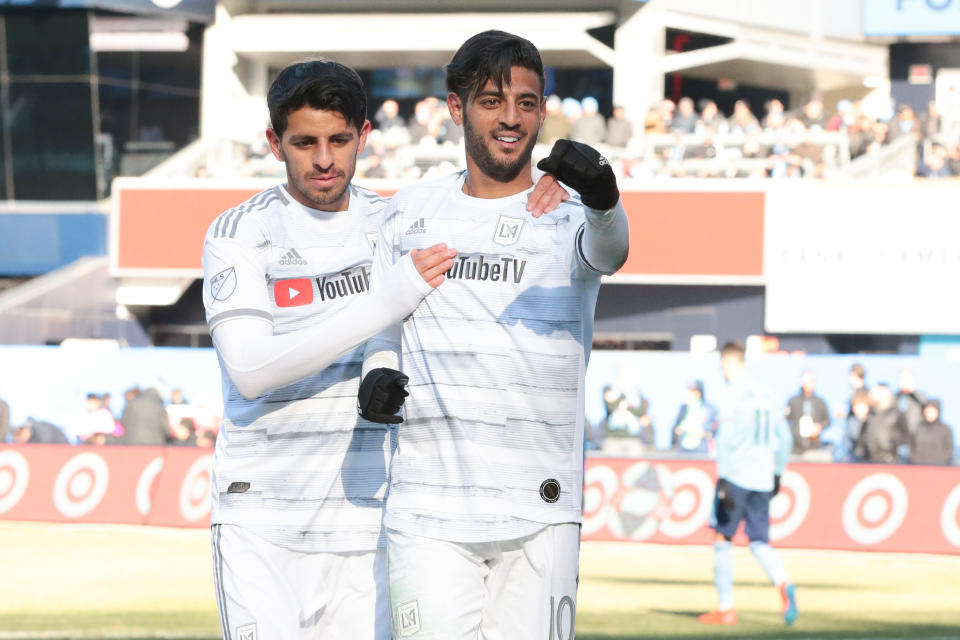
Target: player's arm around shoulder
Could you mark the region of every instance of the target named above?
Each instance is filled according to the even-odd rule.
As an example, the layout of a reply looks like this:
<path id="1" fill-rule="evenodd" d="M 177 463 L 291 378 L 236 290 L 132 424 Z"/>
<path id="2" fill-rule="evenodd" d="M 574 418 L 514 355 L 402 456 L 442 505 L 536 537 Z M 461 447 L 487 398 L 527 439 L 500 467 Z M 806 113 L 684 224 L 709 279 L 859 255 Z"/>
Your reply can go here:
<path id="1" fill-rule="evenodd" d="M 629 248 L 629 231 L 626 213 L 622 205 L 615 175 L 607 159 L 590 146 L 574 141 L 562 139 L 555 143 L 549 156 L 538 163 L 539 168 L 577 191 L 585 210 L 585 222 L 578 234 L 576 246 L 578 257 L 589 268 L 599 273 L 607 275 L 615 273 L 626 261 Z"/>

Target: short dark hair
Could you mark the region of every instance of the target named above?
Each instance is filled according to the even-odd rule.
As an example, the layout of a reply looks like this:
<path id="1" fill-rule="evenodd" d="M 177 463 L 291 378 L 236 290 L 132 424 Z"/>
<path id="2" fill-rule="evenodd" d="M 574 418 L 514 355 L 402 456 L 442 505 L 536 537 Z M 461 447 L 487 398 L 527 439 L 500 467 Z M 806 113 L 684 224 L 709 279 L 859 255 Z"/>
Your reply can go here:
<path id="1" fill-rule="evenodd" d="M 360 130 L 367 118 L 367 100 L 362 80 L 354 70 L 340 63 L 325 59 L 316 59 L 292 64 L 281 70 L 271 85 L 267 95 L 267 101 L 272 129 L 281 137 L 286 129 L 289 115 L 307 105 L 314 109 L 338 112 L 351 125 Z"/>
<path id="2" fill-rule="evenodd" d="M 723 345 L 720 352 L 722 358 L 730 356 L 735 357 L 742 362 L 745 361 L 745 349 L 742 343 L 738 341 L 731 341 Z"/>
<path id="3" fill-rule="evenodd" d="M 464 103 L 481 92 L 489 80 L 493 81 L 500 90 L 511 82 L 511 72 L 513 67 L 526 68 L 536 73 L 540 81 L 540 92 L 542 96 L 545 85 L 545 79 L 542 60 L 538 50 L 531 42 L 521 37 L 498 30 L 488 30 L 473 36 L 463 43 L 451 60 L 444 68 L 446 75 L 446 84 L 448 91 L 456 93 Z"/>

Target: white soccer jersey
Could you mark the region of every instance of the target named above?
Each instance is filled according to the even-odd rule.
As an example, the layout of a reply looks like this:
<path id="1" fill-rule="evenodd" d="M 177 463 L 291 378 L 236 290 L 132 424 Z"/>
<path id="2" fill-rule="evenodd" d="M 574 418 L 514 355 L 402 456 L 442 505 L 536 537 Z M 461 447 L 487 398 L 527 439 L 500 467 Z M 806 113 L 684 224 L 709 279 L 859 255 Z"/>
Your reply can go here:
<path id="1" fill-rule="evenodd" d="M 384 547 L 381 522 L 391 442 L 389 428 L 357 417 L 356 402 L 363 355 L 362 346 L 348 352 L 318 374 L 248 401 L 237 391 L 221 363 L 225 415 L 214 458 L 212 523 L 241 525 L 273 543 L 297 551 L 368 551 Z M 218 217 L 208 230 L 204 250 L 204 303 L 211 332 L 220 322 L 239 317 L 263 318 L 272 322 L 275 335 L 306 327 L 336 312 L 367 291 L 377 226 L 387 201 L 370 191 L 351 186 L 349 211 L 327 213 L 310 209 L 295 201 L 282 186 L 265 191 Z"/>
<path id="2" fill-rule="evenodd" d="M 385 523 L 388 528 L 417 535 L 459 542 L 481 542 L 510 539 L 534 533 L 545 525 L 580 521 L 582 500 L 584 376 L 592 338 L 593 315 L 601 276 L 581 258 L 577 243 L 585 213 L 577 197 L 538 219 L 524 209 L 529 191 L 499 199 L 477 199 L 462 193 L 465 172 L 404 188 L 393 197 L 382 225 L 375 270 L 384 269 L 406 252 L 442 242 L 459 251 L 446 280 L 402 325 L 402 369 L 411 379 L 392 467 Z"/>

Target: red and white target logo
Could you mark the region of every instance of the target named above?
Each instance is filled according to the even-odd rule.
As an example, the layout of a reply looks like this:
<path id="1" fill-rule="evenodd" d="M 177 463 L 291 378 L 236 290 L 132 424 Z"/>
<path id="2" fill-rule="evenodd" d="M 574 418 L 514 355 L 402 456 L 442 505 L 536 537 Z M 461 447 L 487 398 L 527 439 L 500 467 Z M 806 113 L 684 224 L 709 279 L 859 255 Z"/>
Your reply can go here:
<path id="1" fill-rule="evenodd" d="M 700 469 L 689 467 L 677 471 L 671 474 L 669 495 L 671 496 L 669 512 L 660 524 L 660 531 L 666 536 L 677 539 L 692 535 L 707 523 L 711 512 L 714 492 L 714 485 L 710 476 Z"/>
<path id="2" fill-rule="evenodd" d="M 608 465 L 596 464 L 587 470 L 584 479 L 582 534 L 587 535 L 595 533 L 604 528 L 609 517 L 609 512 L 613 510 L 609 503 L 609 497 L 614 495 L 620 485 L 619 477 Z"/>
<path id="3" fill-rule="evenodd" d="M 141 516 L 147 516 L 151 509 L 154 484 L 156 480 L 163 468 L 164 462 L 162 457 L 158 456 L 149 462 L 141 473 L 136 486 L 135 493 L 135 501 L 136 507 Z"/>
<path id="4" fill-rule="evenodd" d="M 691 535 L 707 523 L 712 505 L 713 483 L 708 474 L 696 468 L 684 468 L 672 473 L 665 465 L 653 465 L 648 462 L 638 462 L 624 470 L 621 477 L 607 465 L 595 465 L 588 470 L 585 477 L 583 531 L 585 535 L 595 533 L 606 527 L 613 536 L 634 540 L 646 540 L 658 532 L 673 538 L 683 538 Z"/>
<path id="5" fill-rule="evenodd" d="M 960 547 L 960 483 L 948 494 L 941 511 L 941 528 L 944 535 L 948 542 L 956 547 Z"/>
<path id="6" fill-rule="evenodd" d="M 811 495 L 809 485 L 801 475 L 789 470 L 782 475 L 780 491 L 772 500 L 770 504 L 770 516 L 771 520 L 770 535 L 771 540 L 779 540 L 787 537 L 795 532 L 804 521 L 809 511 L 811 503 Z"/>
<path id="7" fill-rule="evenodd" d="M 879 473 L 868 476 L 857 483 L 848 494 L 843 506 L 842 521 L 845 532 L 853 541 L 866 545 L 876 544 L 887 539 L 895 533 L 904 521 L 908 506 L 908 495 L 905 487 L 899 479 L 888 473 Z"/>
<path id="8" fill-rule="evenodd" d="M 98 506 L 108 489 L 110 476 L 108 466 L 102 457 L 95 453 L 90 452 L 77 455 L 67 461 L 60 470 L 54 483 L 53 494 L 54 505 L 61 514 L 70 518 L 78 518 L 84 516 Z"/>
<path id="9" fill-rule="evenodd" d="M 198 459 L 191 465 L 186 474 L 180 488 L 179 503 L 180 512 L 184 519 L 190 522 L 196 521 L 209 515 L 211 507 L 212 471 L 212 455 L 207 455 Z"/>
<path id="10" fill-rule="evenodd" d="M 29 483 L 29 465 L 25 457 L 18 452 L 8 449 L 0 453 L 0 514 L 7 512 L 19 503 L 23 496 Z"/>

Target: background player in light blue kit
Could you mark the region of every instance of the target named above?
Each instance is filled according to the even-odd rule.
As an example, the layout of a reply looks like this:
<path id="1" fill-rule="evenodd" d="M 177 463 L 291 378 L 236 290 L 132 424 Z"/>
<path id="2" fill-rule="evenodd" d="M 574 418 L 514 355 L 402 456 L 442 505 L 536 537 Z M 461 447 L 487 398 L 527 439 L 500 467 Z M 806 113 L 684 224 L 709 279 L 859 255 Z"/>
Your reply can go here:
<path id="1" fill-rule="evenodd" d="M 727 383 L 718 398 L 717 471 L 718 477 L 713 526 L 716 532 L 714 580 L 718 595 L 718 608 L 699 617 L 702 623 L 731 625 L 737 622 L 733 596 L 734 564 L 732 539 L 742 521 L 746 522 L 745 531 L 750 541 L 750 549 L 773 584 L 780 590 L 784 620 L 788 626 L 795 621 L 797 614 L 794 585 L 790 581 L 779 557 L 769 543 L 769 501 L 779 492 L 780 480 L 792 447 L 792 435 L 786 423 L 775 409 L 775 401 L 767 389 L 746 374 L 745 351 L 741 344 L 732 341 L 721 349 L 721 367 Z"/>

